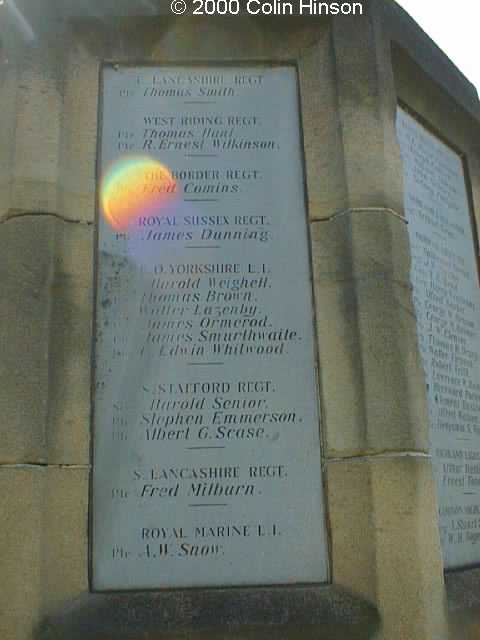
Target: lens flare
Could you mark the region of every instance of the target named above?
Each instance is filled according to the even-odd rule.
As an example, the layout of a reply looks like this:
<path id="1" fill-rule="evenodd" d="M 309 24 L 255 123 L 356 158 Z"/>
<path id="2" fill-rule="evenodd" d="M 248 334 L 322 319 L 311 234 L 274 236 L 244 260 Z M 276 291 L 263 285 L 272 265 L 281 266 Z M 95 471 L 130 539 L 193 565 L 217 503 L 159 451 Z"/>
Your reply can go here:
<path id="1" fill-rule="evenodd" d="M 130 156 L 116 161 L 104 175 L 101 186 L 101 206 L 105 219 L 114 230 L 120 232 L 125 231 L 142 216 L 157 215 L 162 214 L 162 210 L 166 205 L 171 204 L 177 193 L 177 184 L 170 171 L 167 167 L 158 161 L 146 156 Z"/>

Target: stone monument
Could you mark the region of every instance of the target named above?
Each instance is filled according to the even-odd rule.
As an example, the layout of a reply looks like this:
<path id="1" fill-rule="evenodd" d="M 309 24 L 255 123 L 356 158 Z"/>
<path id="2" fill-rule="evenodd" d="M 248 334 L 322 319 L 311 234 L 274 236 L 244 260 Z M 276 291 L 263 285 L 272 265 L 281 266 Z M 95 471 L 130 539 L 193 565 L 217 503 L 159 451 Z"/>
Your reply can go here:
<path id="1" fill-rule="evenodd" d="M 0 637 L 7 640 L 313 639 L 433 640 L 477 637 L 480 620 L 480 314 L 478 226 L 480 201 L 480 104 L 475 89 L 398 5 L 390 0 L 337 3 L 174 1 L 34 2 L 6 0 L 0 7 L 1 66 L 0 231 L 2 278 L 1 493 L 2 499 Z"/>

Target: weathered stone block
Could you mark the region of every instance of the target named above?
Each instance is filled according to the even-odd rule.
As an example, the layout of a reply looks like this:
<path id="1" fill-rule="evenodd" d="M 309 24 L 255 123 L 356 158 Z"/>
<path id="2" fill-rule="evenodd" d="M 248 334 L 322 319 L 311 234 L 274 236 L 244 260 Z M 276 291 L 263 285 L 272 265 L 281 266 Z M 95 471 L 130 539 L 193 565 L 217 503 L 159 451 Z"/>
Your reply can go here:
<path id="1" fill-rule="evenodd" d="M 406 284 L 410 283 L 410 254 L 408 233 L 405 221 L 385 209 L 373 212 L 359 211 L 336 216 L 329 221 L 311 224 L 312 248 L 316 283 L 372 278 L 387 279 Z"/>
<path id="2" fill-rule="evenodd" d="M 370 2 L 363 16 L 343 17 L 341 21 L 333 21 L 332 33 L 335 61 L 339 116 L 341 123 L 346 188 L 348 196 L 348 208 L 367 207 L 388 207 L 401 214 L 403 210 L 403 192 L 401 159 L 395 132 L 395 114 L 397 104 L 391 64 L 390 44 L 378 20 L 378 14 Z"/>
<path id="3" fill-rule="evenodd" d="M 0 224 L 0 268 L 4 290 L 1 302 L 4 351 L 1 363 L 1 386 L 0 401 L 3 423 L 0 462 L 28 462 L 87 463 L 89 454 L 90 362 L 93 286 L 93 227 L 65 222 L 55 217 L 42 215 L 16 217 Z"/>
<path id="4" fill-rule="evenodd" d="M 44 482 L 46 471 L 41 467 L 0 467 L 0 512 L 2 516 L 2 525 L 0 529 L 0 570 L 1 574 L 0 589 L 1 612 L 0 617 L 0 637 L 4 640 L 32 640 L 34 632 L 40 618 L 43 573 L 42 568 L 42 555 L 43 517 L 42 511 Z"/>
<path id="5" fill-rule="evenodd" d="M 48 408 L 49 374 L 49 326 L 51 306 L 51 289 L 53 280 L 52 259 L 54 243 L 55 219 L 51 217 L 23 216 L 0 223 L 0 269 L 3 291 L 0 302 L 3 351 L 0 363 L 1 379 L 0 403 L 2 419 L 2 437 L 0 445 L 0 462 L 44 462 L 47 458 L 47 447 L 46 423 Z"/>
<path id="6" fill-rule="evenodd" d="M 1 92 L 0 96 L 2 119 L 2 125 L 0 128 L 0 220 L 6 215 L 10 208 L 12 177 L 12 172 L 14 164 L 15 134 L 15 112 L 18 80 L 16 67 L 5 67 L 0 69 L 0 86 Z"/>
<path id="7" fill-rule="evenodd" d="M 93 234 L 93 226 L 66 222 L 57 220 L 55 227 L 55 250 L 53 256 L 53 269 L 49 356 L 50 360 L 48 430 L 48 458 L 51 463 L 66 464 L 87 464 L 89 460 L 91 371 L 92 367 L 91 358 L 93 314 Z"/>
<path id="8" fill-rule="evenodd" d="M 313 220 L 328 218 L 335 211 L 340 211 L 349 207 L 342 141 L 342 131 L 335 80 L 334 60 L 330 28 L 318 29 L 318 39 L 314 46 L 309 47 L 303 54 L 299 68 L 299 76 L 302 110 L 302 122 L 309 217 Z"/>
<path id="9" fill-rule="evenodd" d="M 428 450 L 428 426 L 425 383 L 418 348 L 415 319 L 410 287 L 408 283 L 409 265 L 408 239 L 405 222 L 390 213 L 359 213 L 339 216 L 328 222 L 320 222 L 312 224 L 312 248 L 324 435 L 327 457 L 339 457 L 386 451 Z"/>
<path id="10" fill-rule="evenodd" d="M 447 638 L 443 576 L 438 529 L 436 525 L 436 495 L 430 460 L 426 457 L 397 456 L 329 462 L 327 466 L 327 485 L 332 541 L 333 581 L 368 598 L 378 606 L 382 620 L 381 637 L 387 640 L 399 639 L 408 640 Z"/>
<path id="11" fill-rule="evenodd" d="M 52 610 L 65 605 L 88 589 L 87 517 L 89 472 L 87 468 L 53 467 L 30 465 L 0 466 L 0 511 L 3 517 L 3 525 L 0 530 L 1 570 L 0 599 L 2 603 L 2 611 L 0 617 L 0 635 L 3 640 L 31 640 L 37 638 L 42 620 Z"/>
<path id="12" fill-rule="evenodd" d="M 93 222 L 95 215 L 96 174 L 95 176 L 97 129 L 99 70 L 99 58 L 91 54 L 87 47 L 75 37 L 76 32 L 72 31 L 69 35 L 70 46 L 65 55 L 63 122 L 61 144 L 59 152 L 60 162 L 58 186 L 59 209 L 67 219 Z"/>
<path id="13" fill-rule="evenodd" d="M 58 148 L 59 148 L 62 101 L 59 84 L 58 52 L 54 46 L 50 47 L 44 46 L 40 51 L 33 49 L 23 64 L 19 74 L 16 105 L 16 128 L 12 194 L 11 208 L 15 210 L 52 213 L 57 211 Z"/>
<path id="14" fill-rule="evenodd" d="M 89 467 L 68 467 L 49 467 L 45 476 L 45 482 L 42 513 L 43 517 L 42 580 L 42 617 L 67 605 L 74 599 L 88 590 L 88 510 L 89 488 Z"/>

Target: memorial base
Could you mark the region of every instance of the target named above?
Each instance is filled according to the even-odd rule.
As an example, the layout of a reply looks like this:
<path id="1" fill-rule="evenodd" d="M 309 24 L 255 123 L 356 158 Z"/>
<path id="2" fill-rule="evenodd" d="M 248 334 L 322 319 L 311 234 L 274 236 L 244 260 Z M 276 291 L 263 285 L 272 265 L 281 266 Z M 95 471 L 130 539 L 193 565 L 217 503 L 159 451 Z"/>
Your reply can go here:
<path id="1" fill-rule="evenodd" d="M 280 587 L 276 588 L 236 589 L 182 590 L 159 593 L 89 594 L 77 599 L 61 612 L 43 623 L 35 640 L 149 640 L 162 640 L 187 637 L 201 640 L 271 638 L 277 640 L 361 640 L 373 637 L 380 624 L 379 615 L 374 606 L 344 590 L 334 587 Z"/>

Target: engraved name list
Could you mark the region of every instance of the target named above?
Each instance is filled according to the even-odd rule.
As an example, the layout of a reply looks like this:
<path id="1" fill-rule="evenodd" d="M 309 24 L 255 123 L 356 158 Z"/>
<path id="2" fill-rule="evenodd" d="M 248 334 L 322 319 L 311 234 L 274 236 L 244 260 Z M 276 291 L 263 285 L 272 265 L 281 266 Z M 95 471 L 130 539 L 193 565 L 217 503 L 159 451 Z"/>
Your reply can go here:
<path id="1" fill-rule="evenodd" d="M 104 68 L 100 158 L 95 357 L 92 582 L 96 590 L 321 582 L 327 580 L 327 566 L 310 269 L 302 165 L 296 70 L 292 67 L 109 67 Z"/>

